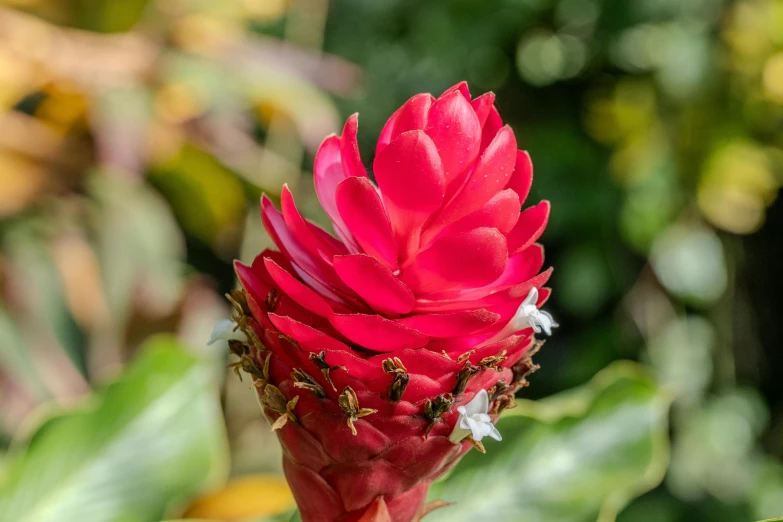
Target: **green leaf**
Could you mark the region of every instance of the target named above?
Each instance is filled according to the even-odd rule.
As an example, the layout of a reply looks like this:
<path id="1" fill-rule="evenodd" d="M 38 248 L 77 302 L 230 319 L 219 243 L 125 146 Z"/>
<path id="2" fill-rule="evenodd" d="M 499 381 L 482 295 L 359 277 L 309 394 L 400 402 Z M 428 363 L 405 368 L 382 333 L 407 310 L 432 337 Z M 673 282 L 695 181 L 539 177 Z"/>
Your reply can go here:
<path id="1" fill-rule="evenodd" d="M 158 521 L 173 502 L 180 502 L 224 476 L 226 472 L 227 448 L 218 397 L 209 366 L 179 348 L 174 340 L 161 337 L 147 343 L 146 348 L 121 379 L 96 395 L 95 400 L 84 408 L 51 418 L 38 429 L 25 448 L 10 456 L 0 478 L 0 521 L 16 522 L 111 521 L 133 522 Z"/>
<path id="2" fill-rule="evenodd" d="M 485 440 L 486 456 L 472 450 L 449 476 L 433 486 L 430 499 L 441 499 L 457 505 L 435 511 L 427 517 L 426 522 L 492 520 L 496 522 L 560 522 L 613 521 L 619 511 L 634 497 L 652 488 L 661 481 L 668 461 L 667 418 L 669 399 L 636 364 L 616 363 L 598 374 L 590 383 L 572 391 L 537 402 L 523 401 L 497 424 L 504 441 Z"/>
<path id="3" fill-rule="evenodd" d="M 142 306 L 154 314 L 167 314 L 181 297 L 184 268 L 182 261 L 184 250 L 184 239 L 166 202 L 149 186 L 137 184 L 119 176 L 102 176 L 98 172 L 90 179 L 89 188 L 98 205 L 94 218 L 98 225 L 97 243 L 108 304 L 115 322 L 122 326 L 130 319 L 134 305 L 139 299 L 143 299 Z"/>

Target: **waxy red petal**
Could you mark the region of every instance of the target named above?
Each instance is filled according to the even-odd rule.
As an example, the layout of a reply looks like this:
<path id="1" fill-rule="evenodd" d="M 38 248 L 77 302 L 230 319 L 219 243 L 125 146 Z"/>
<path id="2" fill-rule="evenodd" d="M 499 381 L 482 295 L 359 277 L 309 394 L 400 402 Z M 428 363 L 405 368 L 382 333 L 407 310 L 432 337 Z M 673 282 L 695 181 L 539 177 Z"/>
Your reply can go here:
<path id="1" fill-rule="evenodd" d="M 320 254 L 312 252 L 299 241 L 288 228 L 281 212 L 277 210 L 269 199 L 264 194 L 262 198 L 261 209 L 262 219 L 267 230 L 278 248 L 291 260 L 295 270 L 299 268 L 324 286 L 339 289 L 340 294 L 347 292 L 349 296 L 351 292 L 337 276 L 330 264 L 326 262 Z"/>
<path id="2" fill-rule="evenodd" d="M 358 113 L 355 113 L 349 117 L 344 126 L 340 140 L 341 160 L 345 174 L 352 177 L 355 176 L 366 178 L 367 174 L 361 158 L 357 140 L 358 126 Z"/>
<path id="3" fill-rule="evenodd" d="M 383 202 L 391 221 L 401 260 L 408 258 L 418 249 L 421 227 L 434 211 L 440 207 L 444 196 L 445 184 L 442 164 L 434 143 L 422 130 L 406 132 L 398 136 L 375 158 L 374 171 L 382 196 Z"/>
<path id="4" fill-rule="evenodd" d="M 449 375 L 457 371 L 460 366 L 454 361 L 444 357 L 439 353 L 435 353 L 427 349 L 406 349 L 394 353 L 394 357 L 398 357 L 411 375 L 424 375 L 437 380 L 439 378 L 445 375 Z M 384 359 L 388 357 L 386 354 L 371 357 L 369 361 L 380 365 Z"/>
<path id="5" fill-rule="evenodd" d="M 304 519 L 314 522 L 331 522 L 340 518 L 345 509 L 341 500 L 336 491 L 315 471 L 296 463 L 284 453 L 283 466 L 287 480 L 293 483 L 298 487 L 292 488 L 298 509 Z"/>
<path id="6" fill-rule="evenodd" d="M 532 185 L 533 177 L 533 166 L 532 161 L 528 153 L 521 150 L 517 152 L 517 156 L 514 171 L 510 180 L 506 188 L 514 190 L 519 196 L 520 201 L 523 202 L 527 199 Z"/>
<path id="7" fill-rule="evenodd" d="M 452 92 L 457 91 L 461 93 L 465 99 L 469 102 L 471 101 L 471 97 L 468 84 L 466 81 L 462 81 L 444 91 L 440 98 L 444 97 Z"/>
<path id="8" fill-rule="evenodd" d="M 512 255 L 523 250 L 531 245 L 540 238 L 544 231 L 548 222 L 550 209 L 550 205 L 548 201 L 542 201 L 541 203 L 522 212 L 517 223 L 510 233 L 507 235 L 509 251 Z"/>
<path id="9" fill-rule="evenodd" d="M 272 313 L 268 313 L 270 320 L 280 332 L 296 341 L 299 347 L 308 352 L 319 352 L 325 350 L 336 350 L 349 351 L 349 346 L 318 330 L 288 317 L 279 315 Z"/>
<path id="10" fill-rule="evenodd" d="M 264 264 L 269 274 L 282 291 L 290 297 L 298 304 L 304 308 L 318 315 L 325 317 L 334 311 L 323 297 L 297 279 L 289 272 L 278 265 L 275 261 L 270 258 L 264 258 Z"/>
<path id="11" fill-rule="evenodd" d="M 415 313 L 440 313 L 451 311 L 484 308 L 491 309 L 496 306 L 518 299 L 524 300 L 532 287 L 541 288 L 545 285 L 552 273 L 552 267 L 546 271 L 539 274 L 529 280 L 511 287 L 494 292 L 477 299 L 446 299 L 440 300 L 418 299 L 414 308 Z"/>
<path id="12" fill-rule="evenodd" d="M 340 248 L 332 241 L 324 240 L 325 234 L 318 234 L 313 232 L 317 227 L 303 218 L 296 207 L 293 196 L 286 183 L 284 185 L 281 194 L 281 208 L 282 214 L 288 229 L 302 246 L 306 247 L 313 256 L 320 256 L 328 260 L 334 255 L 346 253 L 344 248 Z"/>
<path id="13" fill-rule="evenodd" d="M 338 185 L 336 192 L 337 207 L 344 222 L 357 242 L 367 254 L 379 258 L 385 265 L 393 270 L 397 269 L 397 245 L 395 241 L 390 220 L 376 188 L 369 179 L 365 178 L 352 177 L 345 180 Z"/>
<path id="14" fill-rule="evenodd" d="M 508 259 L 505 237 L 496 229 L 485 227 L 437 238 L 427 249 L 419 253 L 411 265 L 402 271 L 399 278 L 408 285 L 415 294 L 422 295 L 445 291 L 456 288 L 471 288 L 485 285 L 496 279 L 503 273 Z"/>
<path id="15" fill-rule="evenodd" d="M 479 299 L 492 293 L 526 282 L 535 276 L 542 269 L 544 262 L 544 255 L 543 248 L 539 245 L 535 244 L 514 255 L 510 256 L 504 272 L 493 282 L 485 286 L 461 292 L 456 296 L 449 295 L 435 296 L 440 299 L 452 297 L 457 297 L 461 300 Z"/>
<path id="16" fill-rule="evenodd" d="M 350 175 L 345 172 L 342 162 L 341 141 L 337 136 L 333 135 L 326 138 L 317 151 L 314 164 L 314 186 L 320 204 L 333 223 L 337 234 L 346 244 L 351 251 L 355 252 L 359 250 L 338 212 L 335 199 L 336 186 Z"/>
<path id="17" fill-rule="evenodd" d="M 490 109 L 486 120 L 482 127 L 482 133 L 480 150 L 483 151 L 492 141 L 497 133 L 503 126 L 503 122 L 494 104 Z"/>
<path id="18" fill-rule="evenodd" d="M 336 256 L 333 261 L 335 270 L 340 278 L 375 310 L 381 313 L 389 315 L 400 315 L 410 312 L 415 302 L 415 297 L 411 290 L 403 283 L 385 266 L 378 260 L 373 257 L 363 254 Z"/>
<path id="19" fill-rule="evenodd" d="M 442 160 L 447 186 L 454 180 L 460 179 L 460 175 L 467 170 L 478 155 L 481 138 L 481 127 L 475 112 L 466 97 L 457 89 L 442 96 L 432 105 L 428 115 L 426 131 L 434 143 Z"/>
<path id="20" fill-rule="evenodd" d="M 495 93 L 489 92 L 478 97 L 470 103 L 476 114 L 480 124 L 483 128 L 486 122 L 495 100 Z"/>
<path id="21" fill-rule="evenodd" d="M 398 322 L 415 329 L 430 337 L 439 338 L 446 338 L 467 335 L 484 329 L 494 324 L 500 319 L 500 315 L 483 309 L 462 311 L 440 314 L 430 314 L 416 315 L 400 319 Z"/>
<path id="22" fill-rule="evenodd" d="M 455 221 L 479 209 L 485 204 L 508 183 L 514 168 L 516 157 L 516 141 L 512 129 L 507 126 L 501 129 L 487 148 L 482 154 L 475 168 L 462 188 L 440 213 L 433 228 L 437 229 Z"/>
<path id="23" fill-rule="evenodd" d="M 441 231 L 439 235 L 447 235 L 482 227 L 497 228 L 501 233 L 506 234 L 514 227 L 520 215 L 520 201 L 518 195 L 512 189 L 505 189 L 496 194 L 481 208 L 449 225 Z"/>
<path id="24" fill-rule="evenodd" d="M 376 149 L 376 157 L 380 154 L 382 150 L 398 136 L 404 132 L 412 130 L 423 130 L 427 122 L 427 115 L 434 100 L 430 94 L 423 93 L 415 95 L 411 98 L 391 116 L 385 125 L 380 134 Z"/>
<path id="25" fill-rule="evenodd" d="M 351 341 L 369 350 L 381 352 L 392 352 L 408 348 L 419 348 L 425 346 L 429 339 L 423 334 L 396 322 L 377 315 L 351 314 L 332 314 L 329 319 L 333 327 Z"/>

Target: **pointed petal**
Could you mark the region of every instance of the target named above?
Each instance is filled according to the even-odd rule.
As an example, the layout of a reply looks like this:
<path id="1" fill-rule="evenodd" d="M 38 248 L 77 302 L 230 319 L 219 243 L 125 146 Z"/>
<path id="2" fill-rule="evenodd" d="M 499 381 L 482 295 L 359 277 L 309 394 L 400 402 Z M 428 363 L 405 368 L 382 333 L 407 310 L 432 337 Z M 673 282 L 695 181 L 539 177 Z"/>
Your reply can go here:
<path id="1" fill-rule="evenodd" d="M 445 207 L 438 216 L 432 228 L 436 230 L 449 224 L 479 209 L 504 187 L 508 183 L 514 168 L 516 157 L 516 139 L 511 128 L 507 125 L 499 131 L 493 141 L 482 154 L 475 169 L 470 176 L 461 190 Z"/>
<path id="2" fill-rule="evenodd" d="M 382 497 L 378 497 L 372 502 L 368 508 L 357 522 L 393 522 L 388 510 L 386 503 Z"/>
<path id="3" fill-rule="evenodd" d="M 519 218 L 520 212 L 520 201 L 518 195 L 512 189 L 505 189 L 496 194 L 481 208 L 449 225 L 441 231 L 438 235 L 447 235 L 482 227 L 497 228 L 501 233 L 506 234 L 511 231 Z M 425 242 L 429 234 L 429 230 L 422 236 Z"/>
<path id="4" fill-rule="evenodd" d="M 318 253 L 314 254 L 299 241 L 290 231 L 281 212 L 277 210 L 269 199 L 264 195 L 262 199 L 261 208 L 262 220 L 266 229 L 279 249 L 297 265 L 311 276 L 326 286 L 347 289 L 337 277 L 332 268 Z"/>
<path id="5" fill-rule="evenodd" d="M 333 261 L 335 270 L 340 278 L 375 310 L 381 313 L 389 315 L 399 315 L 409 313 L 414 305 L 415 297 L 411 290 L 395 276 L 389 269 L 376 259 L 365 254 L 354 254 L 356 255 L 336 256 Z"/>
<path id="6" fill-rule="evenodd" d="M 462 93 L 458 89 L 444 95 L 435 102 L 429 112 L 428 117 L 426 131 L 436 146 L 442 161 L 447 185 L 453 180 L 459 179 L 461 174 L 471 167 L 479 152 L 481 136 L 481 128 L 475 112 Z"/>
<path id="7" fill-rule="evenodd" d="M 345 174 L 349 176 L 357 176 L 367 178 L 367 173 L 362 161 L 357 140 L 358 126 L 358 113 L 355 113 L 349 117 L 344 126 L 342 135 L 340 139 L 341 160 Z"/>
<path id="8" fill-rule="evenodd" d="M 513 174 L 506 187 L 515 191 L 519 196 L 520 202 L 524 202 L 528 196 L 532 185 L 533 177 L 533 166 L 532 161 L 528 153 L 520 150 L 517 154 L 516 162 Z"/>
<path id="9" fill-rule="evenodd" d="M 457 91 L 461 93 L 465 99 L 469 102 L 471 101 L 471 97 L 468 85 L 466 81 L 462 81 L 457 84 L 444 91 L 440 98 L 442 98 L 452 92 Z"/>
<path id="10" fill-rule="evenodd" d="M 400 278 L 418 295 L 447 291 L 456 288 L 469 288 L 486 285 L 496 279 L 503 273 L 508 259 L 505 237 L 496 229 L 483 227 L 472 230 L 438 238 L 425 250 L 418 255 L 412 264 L 401 272 Z"/>
<path id="11" fill-rule="evenodd" d="M 397 247 L 388 215 L 378 192 L 370 180 L 366 178 L 353 177 L 345 180 L 338 185 L 336 192 L 337 207 L 344 222 L 357 242 L 366 253 L 379 259 L 387 266 L 393 270 L 397 269 Z"/>
<path id="12" fill-rule="evenodd" d="M 321 331 L 299 322 L 291 318 L 273 313 L 269 313 L 269 317 L 271 322 L 281 333 L 296 341 L 300 348 L 308 352 L 319 352 L 325 350 L 335 350 L 350 351 L 350 348 L 345 344 Z"/>
<path id="13" fill-rule="evenodd" d="M 411 98 L 390 117 L 380 134 L 376 149 L 376 157 L 380 154 L 382 150 L 398 136 L 404 132 L 412 130 L 423 130 L 427 122 L 427 115 L 434 100 L 430 94 L 425 93 L 415 95 Z"/>
<path id="14" fill-rule="evenodd" d="M 548 222 L 550 210 L 550 205 L 548 201 L 542 201 L 541 203 L 522 212 L 516 225 L 507 236 L 508 241 L 509 251 L 512 255 L 525 249 L 531 245 L 540 238 L 544 231 Z"/>
<path id="15" fill-rule="evenodd" d="M 486 286 L 462 292 L 458 296 L 461 300 L 479 299 L 499 290 L 511 287 L 529 280 L 537 274 L 543 266 L 544 262 L 544 253 L 543 249 L 540 245 L 534 244 L 528 248 L 514 255 L 510 256 L 504 272 L 497 279 Z M 448 295 L 439 296 L 436 298 L 456 297 Z"/>
<path id="16" fill-rule="evenodd" d="M 333 223 L 337 234 L 353 252 L 358 251 L 358 248 L 342 220 L 337 209 L 335 199 L 335 191 L 338 184 L 349 176 L 345 171 L 342 164 L 341 141 L 336 135 L 331 135 L 325 139 L 317 151 L 314 164 L 314 186 L 320 204 Z"/>
<path id="17" fill-rule="evenodd" d="M 329 304 L 317 293 L 294 277 L 291 273 L 281 267 L 270 258 L 266 258 L 264 261 L 267 271 L 280 289 L 298 304 L 304 308 L 320 316 L 325 317 L 332 313 L 333 311 Z"/>
<path id="18" fill-rule="evenodd" d="M 261 274 L 256 270 L 235 260 L 234 265 L 234 269 L 241 286 L 250 294 L 258 300 L 265 300 L 268 294 L 273 287 L 273 281 L 269 277 L 265 269 Z"/>
<path id="19" fill-rule="evenodd" d="M 396 322 L 377 315 L 351 314 L 332 314 L 329 319 L 333 327 L 351 341 L 369 350 L 381 352 L 392 352 L 408 348 L 419 348 L 425 346 L 429 339 L 423 334 Z"/>
<path id="20" fill-rule="evenodd" d="M 395 356 L 400 358 L 403 364 L 411 375 L 423 375 L 437 379 L 444 375 L 451 376 L 458 371 L 460 366 L 454 361 L 444 357 L 440 353 L 435 353 L 427 349 L 415 350 L 411 349 L 396 352 Z M 378 355 L 367 359 L 371 362 L 380 365 L 386 357 L 385 355 Z"/>
<path id="21" fill-rule="evenodd" d="M 497 133 L 503 126 L 502 120 L 495 106 L 492 106 L 489 111 L 487 118 L 482 128 L 482 133 L 480 150 L 483 151 L 492 141 Z"/>
<path id="22" fill-rule="evenodd" d="M 406 259 L 418 249 L 419 239 L 422 225 L 442 203 L 445 185 L 443 174 L 443 167 L 434 143 L 424 132 L 419 130 L 406 132 L 400 135 L 375 158 L 374 171 L 382 196 L 384 204 L 390 218 L 400 254 L 400 259 Z"/>
<path id="23" fill-rule="evenodd" d="M 483 129 L 495 100 L 495 93 L 489 92 L 478 97 L 471 102 L 471 106 L 475 111 L 480 124 Z"/>
<path id="24" fill-rule="evenodd" d="M 500 315 L 488 311 L 484 309 L 478 309 L 439 314 L 424 314 L 398 319 L 398 322 L 415 329 L 430 337 L 437 338 L 444 338 L 468 335 L 484 329 L 494 324 L 500 319 Z"/>
<path id="25" fill-rule="evenodd" d="M 527 281 L 482 297 L 478 299 L 460 299 L 434 300 L 418 299 L 414 308 L 415 313 L 441 313 L 449 311 L 484 308 L 497 312 L 493 307 L 506 304 L 517 299 L 515 309 L 528 294 L 532 287 L 541 288 L 551 276 L 552 267 Z"/>
<path id="26" fill-rule="evenodd" d="M 286 183 L 281 191 L 281 208 L 284 220 L 290 232 L 302 246 L 306 247 L 313 256 L 320 256 L 328 260 L 334 255 L 346 253 L 344 248 L 340 248 L 332 241 L 324 240 L 324 236 L 328 236 L 322 229 L 320 234 L 314 233 L 316 226 L 306 221 L 296 207 L 293 196 Z"/>

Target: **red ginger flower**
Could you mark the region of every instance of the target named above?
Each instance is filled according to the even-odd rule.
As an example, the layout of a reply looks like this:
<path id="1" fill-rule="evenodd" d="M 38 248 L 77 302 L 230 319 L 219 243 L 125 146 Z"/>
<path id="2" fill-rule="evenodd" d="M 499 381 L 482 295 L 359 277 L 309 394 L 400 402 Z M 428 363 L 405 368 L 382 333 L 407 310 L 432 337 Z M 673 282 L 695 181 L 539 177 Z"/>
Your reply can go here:
<path id="1" fill-rule="evenodd" d="M 529 357 L 535 332 L 555 326 L 549 315 L 538 310 L 550 293 L 543 287 L 552 269 L 541 273 L 544 251 L 536 243 L 548 220 L 549 204 L 545 202 L 519 212 L 532 183 L 532 165 L 527 152 L 519 151 L 513 131 L 502 123 L 491 92 L 471 100 L 466 83 L 458 84 L 436 99 L 429 94 L 417 94 L 393 114 L 381 132 L 373 165 L 374 185 L 362 164 L 357 143 L 357 114 L 347 120 L 341 136 L 328 136 L 317 153 L 314 171 L 316 192 L 339 240 L 300 216 L 288 187 L 283 187 L 281 212 L 264 196 L 261 209 L 263 224 L 281 252 L 263 251 L 250 266 L 235 264 L 243 292 L 234 293 L 239 334 L 230 346 L 241 359 L 237 364 L 252 375 L 266 413 L 273 422 L 284 451 L 284 469 L 305 522 L 345 522 L 363 520 L 409 522 L 419 513 L 431 482 L 446 471 L 484 435 L 500 437 L 492 425 L 503 408 L 513 404 L 513 394 L 533 367 Z"/>

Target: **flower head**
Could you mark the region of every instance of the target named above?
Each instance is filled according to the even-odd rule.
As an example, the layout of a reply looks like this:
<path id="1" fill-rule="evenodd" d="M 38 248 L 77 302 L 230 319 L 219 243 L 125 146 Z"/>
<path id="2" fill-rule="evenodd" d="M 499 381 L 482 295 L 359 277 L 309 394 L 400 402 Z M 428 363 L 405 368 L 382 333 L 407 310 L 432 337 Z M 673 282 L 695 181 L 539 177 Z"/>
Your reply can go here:
<path id="1" fill-rule="evenodd" d="M 551 331 L 552 317 L 538 309 L 550 295 L 545 286 L 552 269 L 542 272 L 543 248 L 536 243 L 547 223 L 550 206 L 546 201 L 520 211 L 531 188 L 533 169 L 528 153 L 519 150 L 513 131 L 500 120 L 492 92 L 472 99 L 464 82 L 435 98 L 427 93 L 414 96 L 392 115 L 379 136 L 372 168 L 374 182 L 362 162 L 357 143 L 358 116 L 350 116 L 341 135 L 327 137 L 314 159 L 315 192 L 334 228 L 335 237 L 302 217 L 287 186 L 282 189 L 280 211 L 265 196 L 261 202 L 262 221 L 280 252 L 263 251 L 250 266 L 235 264 L 244 295 L 234 320 L 246 327 L 248 340 L 235 350 L 256 380 L 257 390 L 279 390 L 275 408 L 261 400 L 284 448 L 284 467 L 305 522 L 355 520 L 382 497 L 395 521 L 413 520 L 431 481 L 444 472 L 484 436 L 500 438 L 493 424 L 502 408 L 513 407 L 513 395 L 529 372 L 517 365 L 531 364 L 526 355 L 538 330 Z M 226 326 L 216 336 L 225 336 Z"/>
<path id="2" fill-rule="evenodd" d="M 207 344 L 211 345 L 218 341 L 238 341 L 244 343 L 248 342 L 247 335 L 241 330 L 239 328 L 236 322 L 227 319 L 219 321 L 213 328 L 210 338 Z"/>
<path id="3" fill-rule="evenodd" d="M 499 432 L 492 422 L 489 412 L 489 399 L 486 390 L 480 390 L 474 397 L 472 401 L 465 406 L 458 407 L 459 419 L 449 438 L 453 442 L 458 442 L 470 436 L 476 441 L 481 441 L 486 435 L 501 442 L 502 438 Z"/>
<path id="4" fill-rule="evenodd" d="M 520 306 L 511 322 L 515 331 L 523 330 L 524 328 L 529 327 L 533 329 L 535 333 L 539 333 L 543 330 L 547 336 L 552 336 L 552 328 L 559 326 L 548 312 L 541 310 L 536 306 L 539 298 L 537 288 L 532 288 L 528 296 Z"/>

